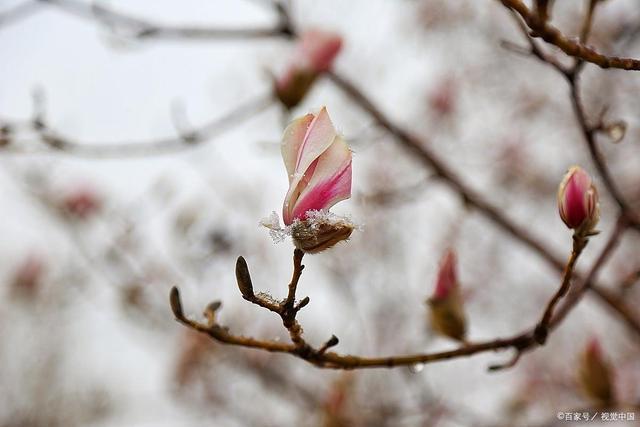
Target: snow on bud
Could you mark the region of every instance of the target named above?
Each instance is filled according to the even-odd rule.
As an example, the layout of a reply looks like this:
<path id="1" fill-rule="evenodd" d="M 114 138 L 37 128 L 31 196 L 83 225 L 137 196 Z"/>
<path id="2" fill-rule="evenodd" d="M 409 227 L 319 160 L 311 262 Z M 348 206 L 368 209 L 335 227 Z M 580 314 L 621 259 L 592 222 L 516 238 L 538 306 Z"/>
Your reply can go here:
<path id="1" fill-rule="evenodd" d="M 275 81 L 275 94 L 287 109 L 296 106 L 304 97 L 320 74 L 330 70 L 334 60 L 342 48 L 342 39 L 339 35 L 318 30 L 311 30 L 302 34 L 291 62 L 284 74 Z"/>
<path id="2" fill-rule="evenodd" d="M 592 182 L 591 178 L 584 170 L 577 166 L 573 166 L 569 170 L 560 184 L 558 191 L 558 205 L 560 217 L 567 226 L 579 233 L 586 235 L 593 231 L 599 219 L 599 200 L 597 191 Z"/>
<path id="3" fill-rule="evenodd" d="M 587 396 L 598 403 L 605 404 L 609 404 L 613 402 L 614 398 L 612 382 L 612 375 L 610 367 L 604 357 L 602 349 L 596 337 L 590 339 L 582 355 L 579 367 L 579 381 L 582 388 Z"/>
<path id="4" fill-rule="evenodd" d="M 309 114 L 295 120 L 285 129 L 281 150 L 288 176 L 289 186 L 283 205 L 283 218 L 285 229 L 280 228 L 278 219 L 275 213 L 269 218 L 262 221 L 262 225 L 270 229 L 274 241 L 280 241 L 287 235 L 292 235 L 295 246 L 307 253 L 316 253 L 329 248 L 339 242 L 348 238 L 356 227 L 349 219 L 335 215 L 328 211 L 334 204 L 351 197 L 352 163 L 352 154 L 344 139 L 336 132 L 325 107 L 317 115 Z"/>
<path id="5" fill-rule="evenodd" d="M 466 333 L 466 319 L 456 271 L 457 265 L 455 252 L 450 248 L 444 255 L 440 263 L 434 292 L 427 302 L 430 309 L 431 326 L 438 333 L 456 340 L 464 341 Z"/>

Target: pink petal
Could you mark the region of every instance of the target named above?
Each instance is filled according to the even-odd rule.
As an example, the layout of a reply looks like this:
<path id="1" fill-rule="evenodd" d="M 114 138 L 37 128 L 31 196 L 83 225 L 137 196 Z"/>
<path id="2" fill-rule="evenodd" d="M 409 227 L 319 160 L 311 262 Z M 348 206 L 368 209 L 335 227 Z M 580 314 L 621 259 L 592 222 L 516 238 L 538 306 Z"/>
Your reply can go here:
<path id="1" fill-rule="evenodd" d="M 300 53 L 304 61 L 304 65 L 313 71 L 319 73 L 327 71 L 331 68 L 334 60 L 342 48 L 342 38 L 335 34 L 317 30 L 312 30 L 304 33 L 301 38 Z"/>
<path id="2" fill-rule="evenodd" d="M 588 174 L 578 167 L 572 167 L 561 185 L 559 196 L 560 208 L 560 214 L 564 222 L 571 228 L 579 227 L 582 223 L 590 214 L 590 202 L 591 180 Z"/>
<path id="3" fill-rule="evenodd" d="M 333 142 L 337 135 L 337 133 L 332 123 L 325 107 L 323 107 L 318 114 L 309 125 L 298 152 L 298 156 L 294 173 L 298 174 L 305 173 L 313 161 L 315 161 Z"/>
<path id="4" fill-rule="evenodd" d="M 308 114 L 295 120 L 288 125 L 284 132 L 283 139 L 281 146 L 281 152 L 285 165 L 290 183 L 291 183 L 295 170 L 296 164 L 298 160 L 299 152 L 310 124 L 311 124 L 314 119 L 314 114 Z"/>
<path id="5" fill-rule="evenodd" d="M 292 219 L 298 218 L 303 219 L 308 211 L 328 209 L 340 201 L 348 199 L 351 195 L 352 165 L 352 157 L 350 149 L 342 138 L 337 137 L 332 145 L 319 157 L 308 183 L 290 210 Z"/>
<path id="6" fill-rule="evenodd" d="M 433 300 L 441 300 L 448 297 L 457 286 L 456 264 L 457 264 L 455 252 L 450 248 L 441 259 L 437 277 L 435 290 L 433 296 Z"/>

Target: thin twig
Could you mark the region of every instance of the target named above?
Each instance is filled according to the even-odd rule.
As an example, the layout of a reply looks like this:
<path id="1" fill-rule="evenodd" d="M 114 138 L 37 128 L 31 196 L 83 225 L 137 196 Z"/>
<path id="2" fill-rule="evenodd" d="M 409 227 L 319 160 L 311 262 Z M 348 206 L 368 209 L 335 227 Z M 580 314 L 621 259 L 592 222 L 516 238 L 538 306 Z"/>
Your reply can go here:
<path id="1" fill-rule="evenodd" d="M 573 248 L 570 256 L 563 273 L 561 286 L 548 303 L 539 323 L 535 326 L 534 335 L 537 342 L 541 345 L 545 343 L 549 330 L 549 326 L 553 313 L 555 307 L 562 297 L 568 292 L 577 260 L 588 242 L 588 239 L 582 236 L 578 233 L 574 233 L 573 240 Z"/>
<path id="2" fill-rule="evenodd" d="M 119 31 L 118 34 L 139 40 L 163 39 L 176 40 L 197 40 L 260 39 L 278 37 L 290 37 L 293 33 L 291 21 L 286 9 L 276 2 L 272 3 L 278 17 L 277 24 L 268 27 L 246 28 L 213 28 L 209 26 L 176 26 L 161 24 L 122 13 L 95 3 L 89 4 L 74 0 L 35 0 L 41 3 L 57 7 L 63 11 L 84 18 L 93 19 L 108 29 L 115 31 Z"/>
<path id="3" fill-rule="evenodd" d="M 38 135 L 40 141 L 54 151 L 87 157 L 108 158 L 160 155 L 180 151 L 198 146 L 225 132 L 265 110 L 275 103 L 273 97 L 270 93 L 252 99 L 236 107 L 223 115 L 189 131 L 183 131 L 180 135 L 135 142 L 81 142 L 73 139 L 52 128 L 42 117 L 37 116 L 30 124 L 30 129 Z M 14 135 L 10 135 L 8 144 L 0 148 L 0 154 L 4 148 L 12 148 Z M 11 123 L 4 119 L 1 123 Z"/>
<path id="4" fill-rule="evenodd" d="M 353 83 L 341 75 L 331 71 L 328 76 L 339 88 L 393 136 L 405 148 L 412 153 L 427 167 L 433 170 L 437 177 L 443 180 L 462 197 L 466 204 L 473 207 L 500 228 L 542 257 L 548 263 L 556 270 L 563 272 L 565 263 L 540 241 L 533 237 L 528 230 L 516 224 L 499 209 L 473 190 L 439 158 L 429 149 L 427 142 L 411 134 L 394 123 Z M 610 294 L 603 288 L 593 283 L 589 288 L 609 309 L 623 318 L 630 330 L 640 336 L 640 321 L 631 315 L 626 304 Z"/>

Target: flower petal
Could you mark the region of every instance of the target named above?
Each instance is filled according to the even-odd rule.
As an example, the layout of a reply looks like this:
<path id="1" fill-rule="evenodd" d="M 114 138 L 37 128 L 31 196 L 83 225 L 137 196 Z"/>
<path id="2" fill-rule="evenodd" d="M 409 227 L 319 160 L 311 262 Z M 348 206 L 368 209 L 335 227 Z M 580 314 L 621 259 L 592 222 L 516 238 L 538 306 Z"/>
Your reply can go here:
<path id="1" fill-rule="evenodd" d="M 298 151 L 298 155 L 294 174 L 304 174 L 310 166 L 333 142 L 337 135 L 337 133 L 331 121 L 327 112 L 326 107 L 323 107 L 318 114 L 309 125 L 301 145 Z"/>
<path id="2" fill-rule="evenodd" d="M 309 67 L 312 71 L 319 73 L 324 72 L 330 69 L 334 60 L 342 48 L 342 39 L 339 35 L 332 33 L 316 30 L 311 30 L 306 32 L 302 35 L 299 55 L 304 59 L 305 65 Z"/>
<path id="3" fill-rule="evenodd" d="M 455 252 L 451 249 L 448 249 L 442 259 L 441 259 L 437 277 L 435 290 L 432 298 L 435 300 L 441 300 L 447 298 L 458 285 L 457 284 L 456 264 L 457 264 Z"/>
<path id="4" fill-rule="evenodd" d="M 319 157 L 311 178 L 306 186 L 302 191 L 290 212 L 292 218 L 304 218 L 307 211 L 328 209 L 340 201 L 348 199 L 351 195 L 352 163 L 352 153 L 343 138 L 336 137 L 333 144 Z"/>
<path id="5" fill-rule="evenodd" d="M 310 125 L 314 119 L 314 114 L 308 114 L 291 122 L 284 131 L 283 140 L 281 147 L 281 152 L 287 172 L 289 181 L 291 183 L 295 170 L 296 164 L 298 160 L 299 152 Z"/>
<path id="6" fill-rule="evenodd" d="M 593 213 L 593 208 L 588 205 L 594 203 L 589 201 L 592 185 L 591 179 L 587 173 L 579 167 L 575 166 L 570 169 L 562 183 L 558 194 L 559 208 L 561 217 L 568 227 L 575 228 L 579 226 L 589 215 Z"/>

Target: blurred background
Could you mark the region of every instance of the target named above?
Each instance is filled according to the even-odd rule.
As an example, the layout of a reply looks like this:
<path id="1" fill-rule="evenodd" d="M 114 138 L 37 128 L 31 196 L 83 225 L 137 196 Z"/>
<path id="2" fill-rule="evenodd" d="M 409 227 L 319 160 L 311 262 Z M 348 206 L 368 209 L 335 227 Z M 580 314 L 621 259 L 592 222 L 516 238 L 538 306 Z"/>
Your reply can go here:
<path id="1" fill-rule="evenodd" d="M 461 198 L 406 151 L 330 81 L 323 78 L 292 112 L 262 100 L 271 93 L 272 76 L 283 72 L 294 46 L 284 37 L 213 39 L 135 36 L 122 27 L 97 19 L 89 2 L 2 0 L 0 4 L 0 201 L 0 426 L 408 426 L 489 426 L 572 425 L 556 420 L 556 412 L 592 407 L 576 383 L 578 359 L 590 337 L 597 337 L 615 372 L 615 388 L 621 402 L 640 403 L 639 339 L 616 315 L 588 294 L 543 347 L 525 355 L 513 369 L 489 374 L 487 365 L 507 361 L 511 352 L 489 353 L 422 366 L 343 372 L 318 369 L 294 357 L 220 345 L 175 323 L 167 301 L 170 287 L 179 286 L 187 314 L 196 319 L 211 300 L 223 301 L 219 320 L 234 332 L 263 338 L 289 340 L 278 317 L 243 300 L 235 284 L 234 267 L 238 255 L 246 257 L 256 288 L 282 298 L 291 273 L 292 242 L 274 243 L 259 222 L 281 207 L 288 185 L 278 146 L 286 122 L 324 106 L 353 149 L 353 197 L 332 210 L 351 216 L 361 227 L 348 242 L 306 259 L 298 295 L 312 298 L 299 317 L 309 342 L 320 345 L 333 333 L 340 338 L 339 352 L 374 356 L 453 349 L 456 344 L 431 332 L 425 301 L 433 291 L 439 259 L 447 247 L 455 248 L 472 341 L 511 335 L 533 325 L 559 282 L 559 275 L 540 257 L 465 204 Z M 421 136 L 469 185 L 564 258 L 571 249 L 571 235 L 557 215 L 556 188 L 568 166 L 580 164 L 598 180 L 571 109 L 566 81 L 548 65 L 504 47 L 504 41 L 528 46 L 510 13 L 496 0 L 444 0 L 296 0 L 289 6 L 296 29 L 320 28 L 341 34 L 345 43 L 333 69 L 356 83 L 391 119 Z M 595 119 L 605 105 L 608 117 L 627 122 L 626 136 L 619 145 L 603 136 L 600 145 L 625 195 L 640 209 L 639 73 L 604 70 L 588 65 L 581 78 L 586 112 Z M 218 28 L 271 28 L 278 18 L 267 0 L 112 1 L 96 3 L 134 17 L 163 24 Z M 598 9 L 591 42 L 605 52 L 640 57 L 640 7 L 633 0 L 607 0 Z M 622 298 L 639 317 L 640 285 L 619 286 L 640 268 L 640 237 L 630 231 L 598 277 L 601 283 Z M 577 267 L 585 272 L 601 250 L 616 218 L 616 204 L 601 190 L 601 235 L 592 239 Z M 567 34 L 576 35 L 588 1 L 557 1 L 552 20 Z M 199 143 L 183 142 L 179 136 L 212 122 Z M 38 122 L 80 148 L 40 137 Z M 603 425 L 634 425 L 624 420 Z"/>

